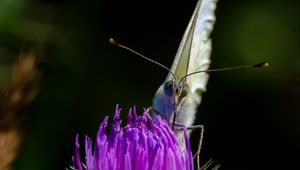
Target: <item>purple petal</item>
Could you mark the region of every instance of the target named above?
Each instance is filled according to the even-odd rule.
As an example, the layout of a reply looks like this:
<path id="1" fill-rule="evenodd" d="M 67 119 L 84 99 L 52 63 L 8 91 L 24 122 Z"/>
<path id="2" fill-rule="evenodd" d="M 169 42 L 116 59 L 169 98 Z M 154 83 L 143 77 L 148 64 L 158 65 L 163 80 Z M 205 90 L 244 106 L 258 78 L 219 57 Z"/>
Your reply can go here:
<path id="1" fill-rule="evenodd" d="M 121 125 L 120 114 L 121 110 L 117 104 L 110 134 L 106 135 L 106 129 L 108 122 L 108 117 L 105 118 L 99 127 L 94 148 L 93 149 L 92 139 L 86 136 L 85 141 L 86 165 L 88 170 L 129 170 L 152 169 L 163 170 L 167 169 L 174 170 L 194 170 L 192 154 L 186 131 L 184 131 L 184 138 L 186 141 L 186 148 L 184 152 L 181 151 L 181 147 L 174 133 L 169 127 L 167 122 L 158 116 L 157 117 L 154 122 L 147 112 L 149 111 L 145 109 L 142 115 L 138 116 L 136 112 L 136 108 L 130 109 L 127 118 L 127 125 L 122 128 Z M 76 136 L 75 163 L 75 167 L 79 170 L 83 170 L 79 154 L 79 150 L 78 135 Z"/>
<path id="2" fill-rule="evenodd" d="M 78 169 L 78 170 L 82 170 L 81 160 L 80 159 L 79 148 L 79 144 L 78 140 L 79 136 L 77 133 L 76 138 L 75 147 L 76 145 L 75 154 L 75 164 Z"/>

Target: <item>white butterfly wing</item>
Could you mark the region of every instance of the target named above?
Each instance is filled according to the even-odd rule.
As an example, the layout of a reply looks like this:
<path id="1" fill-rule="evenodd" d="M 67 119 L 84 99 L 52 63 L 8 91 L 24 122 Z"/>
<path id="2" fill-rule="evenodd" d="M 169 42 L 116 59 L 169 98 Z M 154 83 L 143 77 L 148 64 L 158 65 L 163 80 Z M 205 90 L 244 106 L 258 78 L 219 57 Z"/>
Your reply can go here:
<path id="1" fill-rule="evenodd" d="M 210 61 L 211 45 L 211 41 L 209 37 L 213 27 L 215 21 L 215 17 L 214 13 L 216 6 L 216 0 L 203 0 L 199 10 L 199 13 L 196 19 L 195 27 L 191 47 L 190 52 L 190 56 L 188 70 L 188 74 L 193 72 L 207 70 L 209 67 Z M 208 78 L 208 73 L 197 73 L 199 74 L 192 75 L 187 78 L 188 83 L 191 89 L 192 94 L 197 91 L 195 90 L 205 91 Z"/>
<path id="2" fill-rule="evenodd" d="M 174 63 L 181 60 L 177 58 L 183 57 L 188 58 L 188 62 L 187 69 L 185 75 L 198 71 L 207 70 L 209 67 L 210 61 L 211 45 L 211 41 L 209 38 L 211 31 L 212 31 L 215 19 L 214 11 L 216 7 L 216 0 L 199 0 L 193 15 L 189 23 L 182 40 L 177 53 L 173 64 L 172 69 L 176 69 L 176 65 L 181 63 Z M 202 93 L 206 91 L 206 87 L 207 83 L 209 77 L 207 73 L 203 72 L 188 76 L 186 81 L 190 89 L 189 93 L 183 100 L 177 108 L 176 117 L 176 123 L 189 127 L 193 125 L 195 118 L 197 108 L 201 101 L 202 97 Z M 176 134 L 183 151 L 185 148 L 184 135 L 182 131 L 177 131 Z M 187 50 L 189 51 L 189 56 L 184 56 L 187 55 Z M 183 49 L 187 47 L 189 47 L 189 49 Z M 184 44 L 191 44 L 188 46 Z"/>
<path id="3" fill-rule="evenodd" d="M 183 36 L 172 65 L 171 70 L 176 76 L 179 79 L 189 73 L 197 71 L 202 70 L 208 69 L 210 62 L 210 54 L 211 48 L 209 36 L 213 28 L 214 23 L 215 19 L 214 11 L 216 7 L 217 0 L 199 0 Z M 167 80 L 173 79 L 172 75 L 168 74 Z M 205 91 L 206 82 L 201 86 Z M 207 79 L 205 75 L 203 79 Z"/>
<path id="4" fill-rule="evenodd" d="M 198 1 L 196 8 L 185 32 L 177 53 L 171 69 L 173 71 L 175 71 L 175 75 L 179 78 L 187 74 L 192 73 L 197 71 L 206 70 L 209 68 L 210 61 L 211 45 L 211 41 L 209 37 L 214 25 L 215 19 L 214 11 L 216 7 L 216 0 L 204 0 L 202 1 Z M 187 83 L 190 89 L 190 93 L 186 96 L 179 107 L 178 106 L 176 121 L 180 124 L 187 126 L 191 126 L 193 124 L 195 116 L 197 106 L 200 105 L 202 92 L 206 91 L 206 85 L 209 77 L 207 73 L 198 73 L 187 77 Z M 188 61 L 187 65 L 184 66 L 184 59 L 185 57 Z M 187 67 L 185 72 L 184 67 Z"/>

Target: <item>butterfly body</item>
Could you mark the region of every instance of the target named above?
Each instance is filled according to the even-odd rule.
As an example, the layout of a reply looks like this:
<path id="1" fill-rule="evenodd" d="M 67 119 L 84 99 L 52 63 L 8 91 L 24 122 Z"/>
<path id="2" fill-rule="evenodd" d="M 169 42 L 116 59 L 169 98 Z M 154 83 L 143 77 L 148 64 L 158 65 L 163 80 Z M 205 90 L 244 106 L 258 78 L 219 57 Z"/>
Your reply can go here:
<path id="1" fill-rule="evenodd" d="M 177 126 L 189 127 L 193 125 L 196 113 L 196 110 L 201 101 L 202 93 L 206 91 L 206 86 L 208 79 L 208 74 L 204 72 L 190 75 L 189 74 L 199 71 L 204 71 L 208 69 L 210 63 L 211 43 L 209 36 L 212 30 L 215 19 L 214 12 L 216 4 L 216 0 L 199 0 L 182 39 L 169 73 L 164 83 L 160 86 L 155 94 L 152 107 L 154 116 L 158 114 L 168 121 L 171 127 L 173 123 Z M 182 133 L 177 132 L 177 138 L 182 139 Z"/>

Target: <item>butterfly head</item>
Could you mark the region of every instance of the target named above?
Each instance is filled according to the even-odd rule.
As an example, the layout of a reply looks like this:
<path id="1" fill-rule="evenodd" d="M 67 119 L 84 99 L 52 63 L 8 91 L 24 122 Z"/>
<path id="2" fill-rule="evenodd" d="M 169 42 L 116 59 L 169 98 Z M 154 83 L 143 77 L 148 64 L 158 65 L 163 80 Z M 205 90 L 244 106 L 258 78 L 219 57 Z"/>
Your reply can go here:
<path id="1" fill-rule="evenodd" d="M 171 80 L 167 80 L 169 81 L 166 81 L 163 88 L 166 95 L 173 98 L 174 100 L 175 105 L 178 105 L 182 100 L 183 99 L 188 95 L 189 91 L 189 87 L 186 81 Z"/>

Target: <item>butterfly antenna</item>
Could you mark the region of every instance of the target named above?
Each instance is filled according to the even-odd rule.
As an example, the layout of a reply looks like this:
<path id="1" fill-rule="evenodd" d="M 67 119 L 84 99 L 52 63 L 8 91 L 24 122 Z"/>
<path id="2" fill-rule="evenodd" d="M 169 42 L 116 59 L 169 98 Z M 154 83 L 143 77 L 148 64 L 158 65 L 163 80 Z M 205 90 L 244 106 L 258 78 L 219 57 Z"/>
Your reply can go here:
<path id="1" fill-rule="evenodd" d="M 264 63 L 260 63 L 251 65 L 245 65 L 239 66 L 229 67 L 217 69 L 211 69 L 199 71 L 193 72 L 186 75 L 180 79 L 180 83 L 189 76 L 200 73 L 205 72 L 207 73 L 212 72 L 217 72 L 221 71 L 234 70 L 242 69 L 251 68 L 265 68 L 269 66 L 270 65 L 266 62 L 262 62 Z"/>
<path id="2" fill-rule="evenodd" d="M 109 42 L 112 44 L 120 48 L 122 48 L 135 54 L 155 64 L 165 69 L 176 79 L 175 75 L 174 74 L 170 69 L 162 64 L 160 64 L 160 63 L 145 56 L 135 51 L 128 47 L 121 44 L 120 44 L 112 38 L 111 39 L 110 37 Z"/>

